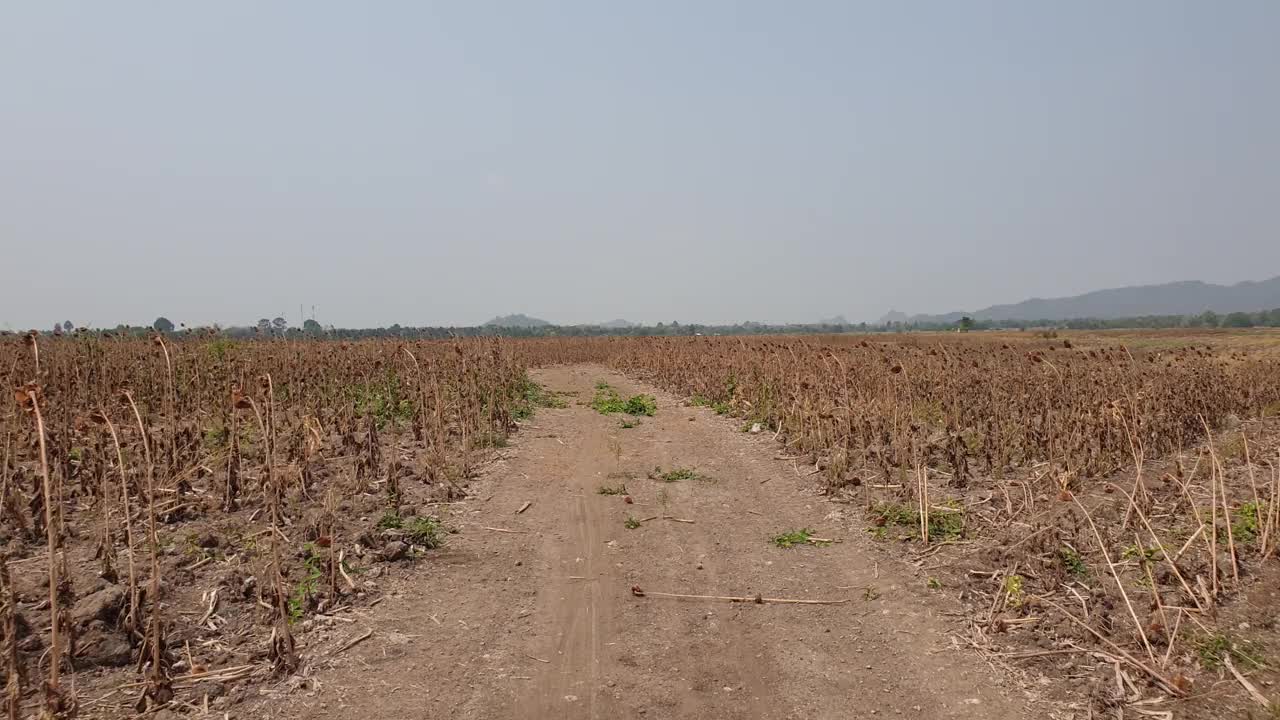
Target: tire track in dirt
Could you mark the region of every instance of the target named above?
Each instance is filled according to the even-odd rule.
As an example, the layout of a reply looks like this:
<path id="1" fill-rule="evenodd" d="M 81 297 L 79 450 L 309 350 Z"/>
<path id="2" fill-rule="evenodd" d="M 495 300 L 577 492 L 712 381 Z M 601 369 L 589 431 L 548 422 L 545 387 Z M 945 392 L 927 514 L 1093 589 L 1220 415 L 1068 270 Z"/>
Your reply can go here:
<path id="1" fill-rule="evenodd" d="M 814 493 L 766 438 L 736 432 L 733 423 L 600 367 L 566 367 L 536 371 L 535 379 L 553 390 L 572 392 L 569 408 L 543 410 L 515 436 L 510 454 L 472 484 L 472 498 L 447 508 L 446 522 L 460 528 L 447 547 L 385 579 L 391 598 L 358 619 L 376 634 L 341 658 L 314 670 L 320 688 L 307 696 L 295 692 L 260 704 L 264 711 L 356 720 L 430 717 L 569 719 L 656 718 L 792 718 L 808 720 L 885 716 L 974 719 L 1027 717 L 1023 696 L 951 640 L 942 612 L 956 609 L 945 596 L 932 594 L 904 568 L 880 565 L 858 518 Z M 627 393 L 650 392 L 660 400 L 657 415 L 630 430 L 584 406 L 601 378 Z M 845 605 L 803 606 L 631 597 L 632 584 L 652 591 L 848 600 Z M 781 550 L 767 543 L 771 534 L 808 526 L 844 539 L 833 546 Z M 645 477 L 655 467 L 695 467 L 704 479 L 664 484 Z M 595 493 L 599 485 L 624 482 L 636 504 Z M 652 520 L 633 530 L 623 527 L 628 517 L 679 516 L 694 523 Z M 525 513 L 512 514 L 525 500 L 534 502 Z"/>
<path id="2" fill-rule="evenodd" d="M 572 461 L 565 470 L 568 515 L 563 520 L 568 536 L 567 541 L 555 536 L 544 543 L 543 554 L 556 559 L 552 565 L 558 570 L 545 580 L 550 587 L 540 593 L 539 613 L 556 618 L 553 626 L 547 629 L 542 645 L 554 653 L 541 656 L 551 661 L 519 703 L 522 707 L 537 707 L 544 717 L 586 718 L 609 717 L 601 714 L 603 704 L 596 689 L 600 684 L 603 638 L 610 636 L 609 621 L 613 614 L 614 598 L 603 589 L 611 586 L 602 539 L 604 517 L 599 506 L 589 496 L 595 489 L 588 484 L 592 469 L 607 461 L 606 446 L 600 431 L 592 429 L 582 436 L 570 438 Z M 551 500 L 552 509 L 561 504 Z"/>

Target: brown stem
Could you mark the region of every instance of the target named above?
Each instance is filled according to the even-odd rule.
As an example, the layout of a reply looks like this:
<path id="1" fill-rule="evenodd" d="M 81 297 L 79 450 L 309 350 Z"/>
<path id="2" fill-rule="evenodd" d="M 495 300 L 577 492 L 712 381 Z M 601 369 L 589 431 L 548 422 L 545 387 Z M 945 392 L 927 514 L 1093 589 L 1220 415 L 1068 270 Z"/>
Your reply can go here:
<path id="1" fill-rule="evenodd" d="M 132 622 L 136 623 L 138 617 L 136 572 L 133 546 L 134 542 L 132 529 L 131 510 L 129 502 L 129 491 L 124 460 L 121 446 L 117 432 L 104 408 L 100 408 L 99 412 L 109 431 L 117 457 L 117 465 L 119 469 L 122 506 L 125 521 L 127 558 L 128 563 L 129 599 L 129 616 Z"/>
<path id="2" fill-rule="evenodd" d="M 148 539 L 151 557 L 151 578 L 148 596 L 151 612 L 151 638 L 152 672 L 158 675 L 162 673 L 161 652 L 161 607 L 159 597 L 159 584 L 158 539 L 156 524 L 155 502 L 156 490 L 154 484 L 154 464 L 144 423 L 132 394 L 126 391 L 123 395 L 133 412 L 139 429 L 146 462 L 147 496 L 148 504 Z"/>
<path id="3" fill-rule="evenodd" d="M 48 550 L 48 575 L 51 621 L 49 686 L 54 693 L 59 689 L 61 657 L 60 611 L 58 598 L 59 572 L 60 564 L 56 558 L 57 536 L 57 527 L 54 521 L 54 493 L 48 467 L 45 431 L 36 389 L 28 387 L 25 394 L 29 399 L 34 417 L 37 431 L 43 487 L 47 546 Z"/>

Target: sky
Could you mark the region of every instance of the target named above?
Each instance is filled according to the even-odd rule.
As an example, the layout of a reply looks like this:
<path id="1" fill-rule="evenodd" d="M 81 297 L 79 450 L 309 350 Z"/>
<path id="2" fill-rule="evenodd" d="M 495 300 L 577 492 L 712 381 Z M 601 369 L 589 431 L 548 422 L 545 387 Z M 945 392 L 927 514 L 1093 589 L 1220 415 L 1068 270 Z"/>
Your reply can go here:
<path id="1" fill-rule="evenodd" d="M 473 324 L 516 311 L 566 324 L 621 319 L 652 322 L 807 322 L 834 315 L 870 321 L 887 311 L 942 312 L 1117 286 L 1189 279 L 1230 282 L 1280 275 L 1280 3 L 1269 0 L 996 1 L 512 2 L 66 2 L 46 0 L 0 5 L 0 328 L 149 324 L 159 315 L 187 324 L 247 324 L 280 314 L 296 325 L 300 314 L 340 327 Z"/>

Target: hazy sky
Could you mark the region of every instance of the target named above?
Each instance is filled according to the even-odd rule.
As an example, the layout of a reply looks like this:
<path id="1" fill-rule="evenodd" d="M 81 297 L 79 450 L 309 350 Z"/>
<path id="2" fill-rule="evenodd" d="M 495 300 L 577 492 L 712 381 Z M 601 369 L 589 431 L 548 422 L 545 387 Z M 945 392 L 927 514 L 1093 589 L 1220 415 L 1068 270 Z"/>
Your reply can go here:
<path id="1" fill-rule="evenodd" d="M 0 11 L 0 326 L 149 324 L 158 314 L 185 323 L 246 323 L 316 305 L 318 321 L 339 326 L 469 324 L 514 311 L 567 323 L 623 318 L 646 321 L 808 321 L 835 314 L 870 320 L 886 311 L 939 312 L 1121 285 L 1184 279 L 1235 281 L 1280 275 L 1280 3 L 1274 0 L 989 2 L 475 2 L 10 2 Z"/>

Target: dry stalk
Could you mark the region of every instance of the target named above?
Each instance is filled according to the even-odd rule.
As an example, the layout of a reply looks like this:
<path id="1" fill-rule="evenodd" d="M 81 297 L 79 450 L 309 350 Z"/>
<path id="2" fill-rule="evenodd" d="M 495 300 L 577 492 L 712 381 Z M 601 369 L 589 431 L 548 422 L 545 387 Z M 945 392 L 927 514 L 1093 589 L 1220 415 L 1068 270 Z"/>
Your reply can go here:
<path id="1" fill-rule="evenodd" d="M 916 469 L 916 475 L 920 505 L 919 510 L 921 542 L 927 547 L 929 543 L 929 507 L 927 467 L 924 467 L 917 456 Z"/>
<path id="2" fill-rule="evenodd" d="M 150 653 L 150 666 L 143 695 L 139 700 L 142 709 L 164 705 L 173 698 L 172 683 L 165 660 L 162 613 L 160 598 L 160 585 L 159 548 L 155 502 L 157 491 L 155 484 L 155 466 L 145 425 L 139 409 L 130 390 L 124 390 L 121 394 L 122 399 L 131 408 L 139 430 L 146 466 L 148 529 L 148 542 L 151 558 L 151 575 L 147 598 L 150 616 L 147 631 Z"/>
<path id="3" fill-rule="evenodd" d="M 1218 466 L 1213 448 L 1211 436 L 1207 440 L 1211 456 L 1210 471 L 1211 508 L 1209 529 L 1205 536 L 1209 545 L 1210 561 L 1211 587 L 1212 597 L 1216 600 L 1219 596 L 1219 574 L 1217 552 L 1217 510 L 1218 506 L 1216 473 Z"/>
<path id="4" fill-rule="evenodd" d="M 1174 683 L 1163 676 L 1154 668 L 1134 657 L 1118 645 L 1102 635 L 1090 625 L 1080 620 L 1062 606 L 1045 597 L 1040 596 L 1040 600 L 1059 611 L 1072 622 L 1088 632 L 1115 652 L 1118 657 L 1144 672 L 1150 677 L 1166 692 L 1176 697 L 1185 697 L 1186 693 Z"/>
<path id="5" fill-rule="evenodd" d="M 166 397 L 167 413 L 169 417 L 168 468 L 170 478 L 176 470 L 177 415 L 177 392 L 173 366 L 169 350 L 161 332 L 153 336 L 154 343 L 159 346 L 163 353 L 166 365 L 167 391 Z"/>
<path id="6" fill-rule="evenodd" d="M 1152 603 L 1160 617 L 1160 629 L 1167 632 L 1169 627 L 1168 620 L 1165 610 L 1165 607 L 1161 599 L 1157 584 L 1151 569 L 1151 563 L 1144 560 L 1140 564 L 1146 576 L 1152 599 Z M 1137 532 L 1134 533 L 1135 546 L 1141 548 L 1142 544 Z"/>
<path id="7" fill-rule="evenodd" d="M 136 631 L 138 619 L 138 588 L 134 552 L 134 541 L 132 523 L 132 511 L 130 507 L 128 482 L 122 449 L 116 429 L 105 409 L 99 406 L 99 410 L 92 415 L 91 419 L 103 425 L 108 429 L 116 455 L 117 465 L 120 475 L 121 500 L 126 532 L 126 551 L 128 570 L 128 613 L 125 624 L 129 627 L 131 632 Z"/>
<path id="8" fill-rule="evenodd" d="M 849 603 L 849 599 L 831 600 L 816 600 L 762 597 L 761 595 L 749 596 L 725 596 L 670 593 L 643 590 L 638 586 L 632 586 L 631 591 L 635 597 L 660 597 L 685 599 L 721 600 L 725 601 L 760 604 L 770 603 L 783 604 L 832 605 Z"/>
<path id="9" fill-rule="evenodd" d="M 1087 509 L 1073 494 L 1071 499 L 1084 514 L 1093 532 L 1095 538 L 1107 564 L 1108 569 L 1120 592 L 1136 629 L 1141 639 L 1150 661 L 1155 662 L 1154 654 L 1142 624 L 1119 577 L 1102 537 L 1091 515 Z"/>
<path id="10" fill-rule="evenodd" d="M 24 679 L 24 669 L 19 658 L 18 647 L 16 615 L 16 600 L 8 569 L 8 556 L 0 553 L 0 631 L 3 635 L 3 667 L 7 678 L 6 683 L 4 703 L 5 716 L 10 720 L 19 720 L 21 713 L 22 683 Z"/>
<path id="11" fill-rule="evenodd" d="M 1250 454 L 1247 434 L 1241 431 L 1246 466 L 1248 471 L 1254 506 L 1255 520 L 1260 532 L 1260 547 L 1265 552 L 1268 540 L 1267 518 L 1263 518 L 1263 505 L 1259 495 L 1255 472 Z"/>
<path id="12" fill-rule="evenodd" d="M 25 343 L 32 351 L 34 362 L 35 377 L 38 379 L 40 376 L 40 361 L 37 334 L 33 331 L 26 334 L 23 339 Z"/>
<path id="13" fill-rule="evenodd" d="M 69 697 L 63 696 L 60 680 L 63 648 L 61 626 L 62 610 L 59 598 L 60 571 L 64 563 L 59 562 L 57 528 L 54 517 L 56 497 L 48 467 L 45 427 L 40 406 L 40 387 L 32 382 L 16 392 L 19 405 L 33 417 L 37 433 L 41 473 L 44 497 L 44 506 L 48 560 L 48 580 L 51 623 L 49 655 L 50 664 L 48 677 L 45 683 L 43 714 L 51 718 L 63 717 L 68 713 L 74 714 L 75 702 L 74 693 Z"/>
<path id="14" fill-rule="evenodd" d="M 1270 498 L 1268 505 L 1268 518 L 1264 530 L 1266 537 L 1271 539 L 1270 545 L 1264 542 L 1262 556 L 1263 560 L 1269 559 L 1277 547 L 1277 535 L 1280 531 L 1280 462 L 1271 465 L 1272 475 Z M 1280 448 L 1276 453 L 1280 458 Z"/>
<path id="15" fill-rule="evenodd" d="M 237 394 L 233 391 L 229 423 L 229 447 L 227 455 L 227 479 L 224 486 L 223 499 L 223 510 L 230 513 L 236 509 L 240 488 L 240 453 L 237 422 Z"/>
<path id="16" fill-rule="evenodd" d="M 1275 706 L 1235 667 L 1230 656 L 1230 652 L 1223 655 L 1223 665 L 1246 691 L 1255 702 L 1267 709 L 1271 709 Z"/>
<path id="17" fill-rule="evenodd" d="M 1162 556 L 1169 566 L 1172 572 L 1182 586 L 1187 595 L 1191 598 L 1201 612 L 1205 611 L 1198 598 L 1182 574 L 1176 563 L 1176 558 L 1170 556 L 1155 530 L 1150 523 L 1146 514 L 1141 508 L 1136 506 L 1132 497 L 1122 488 L 1113 484 L 1107 484 L 1124 494 L 1129 498 L 1132 507 Z M 1188 544 L 1194 539 L 1194 535 L 1188 540 Z"/>
<path id="18" fill-rule="evenodd" d="M 1130 514 L 1137 505 L 1136 499 L 1140 495 L 1144 502 L 1148 500 L 1148 494 L 1143 479 L 1143 475 L 1145 459 L 1145 450 L 1135 438 L 1127 419 L 1122 412 L 1119 414 L 1123 424 L 1130 451 L 1135 468 L 1134 492 L 1131 496 L 1131 505 L 1126 511 L 1122 527 L 1127 529 L 1130 519 Z M 1131 408 L 1133 402 L 1131 396 Z"/>
<path id="19" fill-rule="evenodd" d="M 271 376 L 267 374 L 260 378 L 260 384 L 266 395 L 266 418 L 251 398 L 246 398 L 254 412 L 265 445 L 266 491 L 271 531 L 271 579 L 272 607 L 276 615 L 271 637 L 270 651 L 274 669 L 278 674 L 292 673 L 297 667 L 298 661 L 295 651 L 295 642 L 288 624 L 290 620 L 280 559 L 279 538 L 284 534 L 280 531 L 281 517 L 280 503 L 283 495 L 275 470 L 274 390 Z"/>
<path id="20" fill-rule="evenodd" d="M 1205 430 L 1211 458 L 1211 482 L 1215 501 L 1219 502 L 1226 531 L 1233 580 L 1233 584 L 1238 587 L 1239 583 L 1239 570 L 1230 513 L 1226 495 L 1225 472 L 1217 456 L 1207 423 L 1201 415 L 1200 420 Z M 1215 506 L 1214 538 L 1215 548 L 1217 529 L 1216 518 L 1217 506 Z"/>

